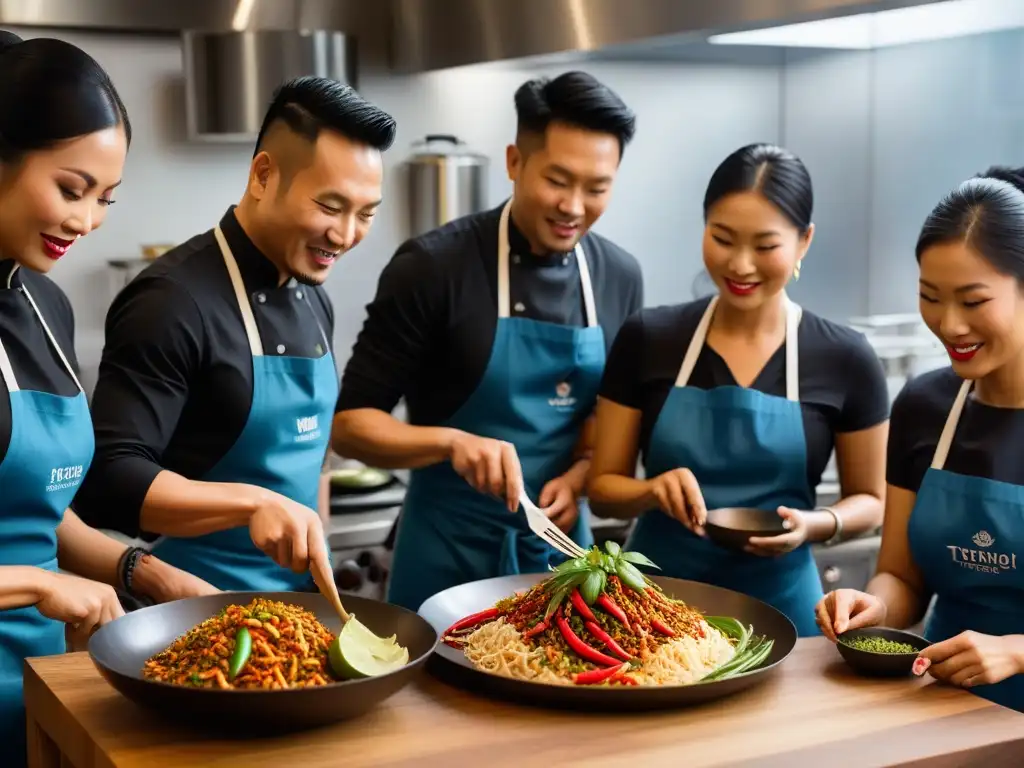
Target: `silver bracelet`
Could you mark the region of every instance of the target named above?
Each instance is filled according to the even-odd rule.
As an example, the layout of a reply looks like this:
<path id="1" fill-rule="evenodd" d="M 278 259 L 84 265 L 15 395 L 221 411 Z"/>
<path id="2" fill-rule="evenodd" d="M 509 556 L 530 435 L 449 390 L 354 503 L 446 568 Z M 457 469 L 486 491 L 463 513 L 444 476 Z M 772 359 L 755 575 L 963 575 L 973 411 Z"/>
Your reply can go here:
<path id="1" fill-rule="evenodd" d="M 827 547 L 831 546 L 837 543 L 841 540 L 843 531 L 843 522 L 841 517 L 835 510 L 830 507 L 819 507 L 814 511 L 819 511 L 828 512 L 833 518 L 835 522 L 835 530 L 831 537 L 824 541 L 823 545 Z"/>

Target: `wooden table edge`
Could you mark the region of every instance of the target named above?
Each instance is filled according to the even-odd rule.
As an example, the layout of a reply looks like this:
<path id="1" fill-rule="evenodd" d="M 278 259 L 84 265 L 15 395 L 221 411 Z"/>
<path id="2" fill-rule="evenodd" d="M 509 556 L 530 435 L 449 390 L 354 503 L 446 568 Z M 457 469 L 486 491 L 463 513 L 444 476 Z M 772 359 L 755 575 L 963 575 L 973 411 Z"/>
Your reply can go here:
<path id="1" fill-rule="evenodd" d="M 68 768 L 67 758 L 72 766 L 88 766 L 92 768 L 117 768 L 98 747 L 82 725 L 69 711 L 53 690 L 44 681 L 34 666 L 35 658 L 25 659 L 24 670 L 24 696 L 28 745 L 28 768 Z"/>

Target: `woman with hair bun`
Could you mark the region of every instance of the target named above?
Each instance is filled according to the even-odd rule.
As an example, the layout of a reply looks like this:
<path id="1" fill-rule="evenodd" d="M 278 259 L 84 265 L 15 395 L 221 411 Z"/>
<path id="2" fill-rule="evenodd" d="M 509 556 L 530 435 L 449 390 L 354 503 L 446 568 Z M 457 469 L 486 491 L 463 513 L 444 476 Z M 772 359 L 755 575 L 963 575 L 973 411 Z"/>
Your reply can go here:
<path id="1" fill-rule="evenodd" d="M 94 436 L 87 401 L 77 377 L 73 340 L 73 313 L 67 297 L 45 274 L 75 243 L 102 223 L 121 178 L 131 134 L 127 113 L 107 74 L 90 56 L 67 42 L 45 38 L 26 40 L 0 30 L 0 103 L 8 107 L 0 111 L 0 766 L 19 766 L 26 761 L 22 682 L 24 658 L 65 652 L 65 628 L 74 640 L 84 640 L 97 627 L 123 614 L 114 584 L 139 597 L 159 601 L 215 591 L 210 586 L 153 558 L 124 562 L 125 546 L 86 525 L 68 508 L 93 458 Z"/>
<path id="2" fill-rule="evenodd" d="M 902 390 L 893 405 L 887 464 L 888 491 L 881 549 L 876 574 L 865 591 L 839 590 L 828 594 L 818 606 L 818 619 L 824 633 L 832 639 L 846 630 L 875 625 L 904 628 L 921 622 L 933 597 L 935 601 L 923 633 L 932 644 L 918 655 L 913 671 L 965 688 L 1002 705 L 1024 712 L 1024 510 L 1024 326 L 1024 169 L 995 167 L 961 184 L 939 202 L 924 222 L 916 247 L 922 320 L 947 348 L 952 365 L 915 378 Z"/>
<path id="3" fill-rule="evenodd" d="M 786 298 L 785 285 L 797 278 L 813 236 L 811 179 L 801 160 L 785 150 L 765 143 L 743 147 L 726 158 L 713 174 L 704 197 L 704 265 L 719 289 L 716 296 L 686 304 L 642 310 L 627 321 L 613 344 L 602 385 L 587 496 L 596 515 L 639 519 L 628 546 L 647 555 L 669 576 L 710 583 L 748 594 L 775 606 L 793 621 L 802 636 L 818 634 L 814 609 L 823 592 L 809 543 L 833 541 L 877 527 L 881 520 L 884 488 L 883 458 L 890 398 L 880 362 L 861 334 L 807 312 Z M 747 551 L 730 551 L 709 540 L 703 530 L 707 509 L 750 506 L 779 513 L 789 531 L 779 536 L 751 538 Z M 835 448 L 843 498 L 829 509 L 817 509 L 814 492 Z M 646 479 L 635 479 L 637 456 L 642 453 Z"/>

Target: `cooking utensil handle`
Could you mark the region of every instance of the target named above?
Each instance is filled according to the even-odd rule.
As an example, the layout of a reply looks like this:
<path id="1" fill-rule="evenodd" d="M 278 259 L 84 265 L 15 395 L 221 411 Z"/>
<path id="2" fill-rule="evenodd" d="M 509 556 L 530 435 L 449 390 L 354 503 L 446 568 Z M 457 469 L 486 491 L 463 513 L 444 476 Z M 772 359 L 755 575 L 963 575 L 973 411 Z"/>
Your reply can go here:
<path id="1" fill-rule="evenodd" d="M 326 597 L 344 623 L 349 622 L 350 616 L 344 608 L 325 552 L 319 556 L 310 559 L 310 569 L 315 582 L 322 595 Z"/>

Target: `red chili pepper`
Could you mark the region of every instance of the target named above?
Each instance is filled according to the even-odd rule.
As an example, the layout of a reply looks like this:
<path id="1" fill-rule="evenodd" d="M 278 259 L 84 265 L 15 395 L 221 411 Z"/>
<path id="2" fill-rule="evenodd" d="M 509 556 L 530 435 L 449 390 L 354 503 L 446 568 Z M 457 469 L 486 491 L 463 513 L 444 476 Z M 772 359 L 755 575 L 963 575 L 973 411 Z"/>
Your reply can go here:
<path id="1" fill-rule="evenodd" d="M 597 599 L 597 604 L 626 627 L 626 629 L 631 631 L 629 622 L 625 614 L 621 608 L 606 595 L 602 594 Z"/>
<path id="2" fill-rule="evenodd" d="M 574 678 L 574 683 L 578 685 L 591 685 L 603 682 L 609 680 L 622 673 L 630 666 L 627 664 L 623 664 L 619 666 L 585 672 L 576 674 Z"/>
<path id="3" fill-rule="evenodd" d="M 562 611 L 555 614 L 556 625 L 569 646 L 580 657 L 591 662 L 605 666 L 618 666 L 621 662 L 596 650 L 581 640 L 573 631 L 566 620 Z"/>
<path id="4" fill-rule="evenodd" d="M 606 632 L 595 622 L 589 621 L 584 625 L 589 632 L 596 638 L 610 651 L 624 660 L 631 660 L 633 657 L 627 652 Z"/>
<path id="5" fill-rule="evenodd" d="M 491 608 L 486 610 L 466 617 L 458 621 L 446 630 L 443 636 L 451 634 L 485 622 L 498 616 L 498 608 Z"/>
<path id="6" fill-rule="evenodd" d="M 655 618 L 651 618 L 650 621 L 652 628 L 661 634 L 670 637 L 674 637 L 676 633 L 659 620 Z"/>
<path id="7" fill-rule="evenodd" d="M 546 619 L 541 621 L 533 627 L 522 634 L 523 639 L 529 639 L 540 634 L 548 629 L 550 625 L 549 620 Z"/>
<path id="8" fill-rule="evenodd" d="M 587 621 L 596 622 L 596 618 L 591 610 L 582 597 L 577 587 L 570 595 L 571 602 L 574 608 L 580 615 L 583 620 Z"/>

